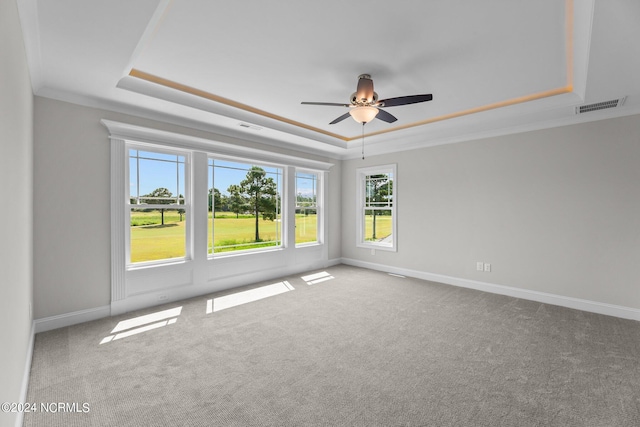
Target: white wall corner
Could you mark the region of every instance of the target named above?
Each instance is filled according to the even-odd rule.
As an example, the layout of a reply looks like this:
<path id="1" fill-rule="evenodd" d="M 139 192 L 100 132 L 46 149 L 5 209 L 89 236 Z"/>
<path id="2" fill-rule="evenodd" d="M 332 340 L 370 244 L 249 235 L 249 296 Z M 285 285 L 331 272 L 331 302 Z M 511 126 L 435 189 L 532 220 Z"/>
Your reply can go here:
<path id="1" fill-rule="evenodd" d="M 595 0 L 582 0 L 573 2 L 573 32 L 572 36 L 573 44 L 572 49 L 573 87 L 573 93 L 577 94 L 584 103 L 586 92 L 587 78 L 592 31 L 594 8 Z"/>
<path id="2" fill-rule="evenodd" d="M 28 389 L 30 376 L 30 370 L 32 363 L 34 347 L 35 337 L 35 327 L 36 329 L 35 321 L 32 321 L 27 352 L 25 360 L 25 365 L 23 373 L 23 377 L 20 392 L 19 403 L 26 403 Z M 15 424 L 16 427 L 21 427 L 23 424 L 24 412 L 18 412 L 16 417 Z"/>
<path id="3" fill-rule="evenodd" d="M 17 3 L 18 12 L 22 29 L 26 55 L 30 76 L 33 93 L 37 95 L 39 90 L 43 87 L 42 57 L 41 50 L 38 4 L 37 0 L 18 0 Z"/>
<path id="4" fill-rule="evenodd" d="M 341 258 L 336 258 L 328 260 L 327 260 L 325 264 L 325 267 L 332 267 L 343 263 L 343 259 Z"/>

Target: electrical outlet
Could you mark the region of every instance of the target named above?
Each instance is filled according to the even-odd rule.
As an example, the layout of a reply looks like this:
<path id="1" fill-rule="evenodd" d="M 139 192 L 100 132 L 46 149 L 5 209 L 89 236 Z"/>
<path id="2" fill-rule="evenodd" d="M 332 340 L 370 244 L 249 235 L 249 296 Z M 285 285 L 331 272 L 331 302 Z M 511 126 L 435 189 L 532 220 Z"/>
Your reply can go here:
<path id="1" fill-rule="evenodd" d="M 489 263 L 484 263 L 484 271 L 487 272 L 491 272 L 491 264 Z"/>
<path id="2" fill-rule="evenodd" d="M 163 301 L 168 299 L 167 295 L 159 295 L 158 297 L 158 301 Z"/>
<path id="3" fill-rule="evenodd" d="M 376 252 L 374 248 L 372 248 L 371 251 L 371 255 L 374 255 L 375 257 Z"/>
<path id="4" fill-rule="evenodd" d="M 477 271 L 484 271 L 484 263 L 482 262 L 478 262 L 477 261 L 476 266 Z"/>

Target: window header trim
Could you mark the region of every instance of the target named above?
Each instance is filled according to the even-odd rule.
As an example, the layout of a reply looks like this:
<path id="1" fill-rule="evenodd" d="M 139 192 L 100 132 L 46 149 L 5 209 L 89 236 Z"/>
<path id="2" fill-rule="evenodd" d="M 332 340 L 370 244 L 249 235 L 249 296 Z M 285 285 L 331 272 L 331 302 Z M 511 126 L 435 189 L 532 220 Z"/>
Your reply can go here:
<path id="1" fill-rule="evenodd" d="M 260 149 L 237 145 L 204 138 L 140 126 L 103 119 L 99 121 L 109 130 L 109 139 L 123 140 L 131 143 L 160 145 L 235 157 L 249 158 L 260 161 L 282 164 L 282 165 L 306 168 L 323 171 L 327 171 L 335 164 L 290 155 L 277 153 Z"/>

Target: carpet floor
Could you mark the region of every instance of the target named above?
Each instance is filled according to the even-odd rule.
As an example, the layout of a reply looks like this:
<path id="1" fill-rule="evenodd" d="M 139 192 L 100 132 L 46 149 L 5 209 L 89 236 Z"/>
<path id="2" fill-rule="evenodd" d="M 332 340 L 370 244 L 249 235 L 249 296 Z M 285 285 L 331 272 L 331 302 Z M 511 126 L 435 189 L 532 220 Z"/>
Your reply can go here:
<path id="1" fill-rule="evenodd" d="M 27 401 L 38 404 L 37 412 L 25 413 L 24 426 L 497 426 L 640 426 L 640 322 L 627 320 L 341 265 L 321 271 L 290 277 L 42 333 L 36 335 Z"/>

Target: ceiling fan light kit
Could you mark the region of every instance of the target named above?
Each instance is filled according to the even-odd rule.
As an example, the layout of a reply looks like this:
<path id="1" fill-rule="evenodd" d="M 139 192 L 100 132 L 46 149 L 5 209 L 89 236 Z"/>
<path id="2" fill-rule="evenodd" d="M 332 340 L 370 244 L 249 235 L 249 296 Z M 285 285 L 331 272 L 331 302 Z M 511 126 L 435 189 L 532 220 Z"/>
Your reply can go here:
<path id="1" fill-rule="evenodd" d="M 370 106 L 362 105 L 364 106 L 358 106 L 351 109 L 349 113 L 354 120 L 359 123 L 367 123 L 374 119 L 378 115 L 379 111 L 377 108 Z"/>

